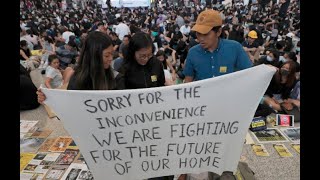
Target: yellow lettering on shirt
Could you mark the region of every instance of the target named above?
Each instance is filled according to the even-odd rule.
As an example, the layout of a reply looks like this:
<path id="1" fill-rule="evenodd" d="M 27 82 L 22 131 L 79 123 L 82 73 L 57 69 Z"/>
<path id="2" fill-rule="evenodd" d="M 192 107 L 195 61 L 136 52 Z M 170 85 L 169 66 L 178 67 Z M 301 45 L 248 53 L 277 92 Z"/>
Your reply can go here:
<path id="1" fill-rule="evenodd" d="M 151 81 L 154 82 L 158 81 L 157 80 L 157 76 L 156 75 L 152 75 L 151 77 Z"/>

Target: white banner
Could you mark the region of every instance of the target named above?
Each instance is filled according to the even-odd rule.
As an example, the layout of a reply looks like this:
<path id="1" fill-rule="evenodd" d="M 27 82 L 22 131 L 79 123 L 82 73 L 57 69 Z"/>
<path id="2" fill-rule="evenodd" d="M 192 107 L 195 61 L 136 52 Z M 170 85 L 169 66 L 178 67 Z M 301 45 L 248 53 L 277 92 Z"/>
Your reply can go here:
<path id="1" fill-rule="evenodd" d="M 48 99 L 44 102 L 51 107 L 62 121 L 65 127 L 77 144 L 96 180 L 110 180 L 139 179 L 187 173 L 197 173 L 211 171 L 220 174 L 224 171 L 231 171 L 235 172 L 239 161 L 246 134 L 257 107 L 275 71 L 274 69 L 265 65 L 255 67 L 230 74 L 200 81 L 172 86 L 145 89 L 104 91 L 86 91 L 56 90 L 42 89 Z"/>
<path id="2" fill-rule="evenodd" d="M 150 7 L 150 0 L 111 0 L 111 6 L 120 8 L 121 7 Z M 106 0 L 103 1 L 106 2 Z"/>

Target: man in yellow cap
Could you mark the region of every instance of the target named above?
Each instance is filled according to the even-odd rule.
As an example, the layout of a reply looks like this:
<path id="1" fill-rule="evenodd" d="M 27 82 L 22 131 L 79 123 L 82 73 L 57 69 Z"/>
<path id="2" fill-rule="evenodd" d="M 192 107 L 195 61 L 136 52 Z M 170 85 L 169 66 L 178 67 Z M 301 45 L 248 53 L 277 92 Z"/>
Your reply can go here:
<path id="1" fill-rule="evenodd" d="M 191 48 L 188 53 L 185 64 L 185 67 L 183 72 L 185 76 L 185 82 L 190 82 L 214 77 L 230 73 L 252 67 L 252 63 L 249 58 L 247 54 L 244 50 L 241 44 L 235 41 L 220 38 L 222 30 L 222 19 L 218 11 L 212 10 L 205 10 L 199 14 L 195 25 L 193 26 L 192 31 L 196 31 L 197 41 L 198 39 L 199 44 Z M 179 178 L 179 180 L 194 179 L 213 179 L 208 177 L 218 176 L 212 173 L 205 172 L 198 174 L 182 174 Z"/>
<path id="2" fill-rule="evenodd" d="M 193 47 L 189 50 L 188 55 L 186 59 L 185 67 L 183 72 L 185 76 L 185 82 L 190 82 L 214 77 L 234 72 L 235 71 L 244 69 L 252 67 L 252 63 L 249 58 L 247 54 L 244 50 L 241 44 L 235 41 L 220 38 L 222 30 L 222 19 L 218 11 L 212 10 L 205 10 L 199 14 L 195 25 L 193 26 L 192 31 L 195 31 L 199 44 Z"/>
<path id="3" fill-rule="evenodd" d="M 244 49 L 247 53 L 250 59 L 253 63 L 259 59 L 260 51 L 264 49 L 263 48 L 259 46 L 259 45 L 256 41 L 256 40 L 258 37 L 257 32 L 254 30 L 252 30 L 248 33 L 247 38 L 242 44 Z"/>

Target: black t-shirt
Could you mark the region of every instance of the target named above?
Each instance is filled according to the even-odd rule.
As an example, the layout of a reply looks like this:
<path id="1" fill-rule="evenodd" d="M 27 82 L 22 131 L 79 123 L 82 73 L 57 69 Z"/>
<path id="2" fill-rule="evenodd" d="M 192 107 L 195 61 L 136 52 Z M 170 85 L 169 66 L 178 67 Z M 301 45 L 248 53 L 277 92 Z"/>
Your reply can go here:
<path id="1" fill-rule="evenodd" d="M 294 62 L 296 66 L 296 72 L 300 72 L 300 64 L 298 62 L 294 61 Z"/>
<path id="2" fill-rule="evenodd" d="M 198 13 L 196 12 L 193 13 L 194 19 L 194 21 L 196 21 L 198 16 Z"/>
<path id="3" fill-rule="evenodd" d="M 125 72 L 125 81 L 126 81 L 125 85 L 127 89 L 137 89 L 144 88 L 159 87 L 164 86 L 165 80 L 164 72 L 162 63 L 154 57 L 152 57 L 144 66 L 139 64 L 135 61 L 130 64 L 124 64 L 123 68 Z"/>
<path id="4" fill-rule="evenodd" d="M 287 0 L 283 3 L 282 4 L 279 11 L 279 16 L 281 17 L 285 17 L 286 15 L 286 13 L 290 4 L 290 0 Z"/>
<path id="5" fill-rule="evenodd" d="M 173 31 L 169 31 L 169 32 L 167 36 L 167 37 L 171 38 L 172 34 L 173 34 L 173 35 L 172 39 L 173 37 L 174 39 L 176 34 L 176 38 L 180 39 L 181 38 L 183 38 L 183 36 L 181 32 L 180 33 L 180 29 L 178 32 Z"/>
<path id="6" fill-rule="evenodd" d="M 243 32 L 237 31 L 231 31 L 229 34 L 229 38 L 230 40 L 234 40 L 242 44 L 244 40 L 243 36 Z"/>
<path id="7" fill-rule="evenodd" d="M 115 80 L 115 86 L 114 90 L 120 90 L 125 89 L 125 80 L 123 75 L 115 71 L 114 72 L 115 77 L 116 75 Z M 75 78 L 75 77 L 76 76 L 72 75 L 69 82 L 67 89 L 70 90 L 80 90 L 76 85 Z"/>
<path id="8" fill-rule="evenodd" d="M 159 49 L 160 48 L 162 47 L 162 43 L 161 39 L 159 35 L 157 35 L 154 40 L 153 43 L 157 43 Z"/>
<path id="9" fill-rule="evenodd" d="M 130 25 L 130 32 L 133 33 L 131 34 L 136 33 L 140 31 L 140 29 L 134 25 Z"/>
<path id="10" fill-rule="evenodd" d="M 118 49 L 117 47 L 116 51 L 119 51 L 120 44 L 122 43 L 120 39 L 116 38 L 118 39 L 112 41 L 113 45 L 114 46 L 118 45 Z"/>
<path id="11" fill-rule="evenodd" d="M 269 97 L 273 97 L 273 94 L 281 94 L 281 98 L 284 99 L 288 99 L 290 96 L 291 91 L 294 87 L 297 82 L 297 80 L 296 79 L 292 86 L 288 87 L 284 84 L 280 83 L 277 83 L 275 79 L 275 77 L 274 75 L 267 89 L 265 94 L 269 96 Z"/>
<path id="12" fill-rule="evenodd" d="M 26 50 L 22 48 L 19 49 L 21 50 L 25 53 L 27 57 L 30 57 L 31 55 L 30 49 L 29 48 Z M 20 55 L 20 60 L 27 60 L 22 56 Z"/>
<path id="13" fill-rule="evenodd" d="M 20 64 L 20 105 L 20 110 L 29 110 L 37 108 L 40 105 L 37 100 L 37 96 L 36 93 L 37 89 L 35 85 L 33 83 L 27 70 Z"/>
<path id="14" fill-rule="evenodd" d="M 171 15 L 170 20 L 174 22 L 175 21 L 177 16 L 172 16 Z"/>
<path id="15" fill-rule="evenodd" d="M 265 24 L 273 21 L 269 18 L 265 20 Z"/>
<path id="16" fill-rule="evenodd" d="M 250 45 L 248 41 L 247 40 L 243 42 L 242 45 L 244 47 L 251 48 L 255 48 L 259 47 L 259 45 L 256 41 L 256 40 Z"/>
<path id="17" fill-rule="evenodd" d="M 87 30 L 91 28 L 91 23 L 89 22 L 84 22 L 83 20 L 82 25 L 84 28 L 85 29 Z"/>

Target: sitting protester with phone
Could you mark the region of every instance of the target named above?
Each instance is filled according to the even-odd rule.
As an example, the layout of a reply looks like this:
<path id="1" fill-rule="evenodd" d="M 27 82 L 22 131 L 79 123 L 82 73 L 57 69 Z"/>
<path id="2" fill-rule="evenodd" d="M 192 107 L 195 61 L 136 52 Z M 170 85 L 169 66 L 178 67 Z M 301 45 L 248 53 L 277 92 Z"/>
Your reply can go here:
<path id="1" fill-rule="evenodd" d="M 295 105 L 299 110 L 300 108 L 300 81 L 297 80 L 295 75 L 296 69 L 296 68 L 295 64 L 291 61 L 286 61 L 275 74 L 265 94 L 264 101 L 264 103 L 270 107 L 277 112 L 281 112 L 285 113 L 292 110 Z"/>

